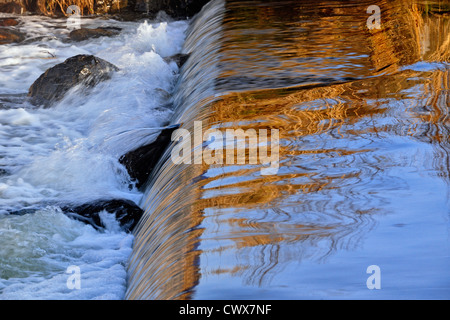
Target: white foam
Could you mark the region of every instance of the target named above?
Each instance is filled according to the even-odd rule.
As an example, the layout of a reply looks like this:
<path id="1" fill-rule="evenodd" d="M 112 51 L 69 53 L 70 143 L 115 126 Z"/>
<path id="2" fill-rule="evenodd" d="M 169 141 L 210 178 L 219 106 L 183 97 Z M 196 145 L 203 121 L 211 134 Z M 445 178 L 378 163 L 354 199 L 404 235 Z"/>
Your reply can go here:
<path id="1" fill-rule="evenodd" d="M 121 68 L 110 80 L 102 83 L 88 93 L 84 88 L 73 88 L 64 98 L 49 109 L 36 109 L 24 102 L 14 109 L 0 110 L 0 142 L 2 154 L 0 165 L 12 171 L 13 175 L 0 178 L 4 198 L 9 206 L 18 196 L 22 201 L 29 196 L 31 204 L 47 197 L 78 198 L 82 199 L 106 196 L 119 196 L 136 201 L 136 190 L 129 190 L 130 179 L 118 159 L 123 154 L 155 139 L 159 131 L 148 129 L 163 126 L 171 116 L 171 109 L 162 107 L 168 102 L 164 92 L 171 92 L 176 78 L 176 67 L 165 62 L 163 57 L 180 52 L 187 22 L 125 24 L 123 32 L 118 37 L 97 39 L 75 43 L 67 43 L 62 40 L 68 34 L 52 32 L 50 21 L 44 20 L 40 28 L 35 28 L 39 21 L 24 18 L 25 23 L 21 31 L 30 32 L 33 27 L 33 36 L 56 35 L 59 39 L 34 43 L 22 46 L 7 46 L 0 48 L 0 60 L 5 70 L 0 81 L 0 87 L 3 94 L 20 93 L 25 94 L 32 83 L 44 69 L 62 61 L 73 55 L 81 53 L 93 54 L 107 60 Z M 38 59 L 42 53 L 42 43 L 46 46 L 45 51 L 51 53 L 54 59 Z M 11 66 L 19 66 L 20 72 Z M 88 20 L 92 26 L 95 20 Z M 23 79 L 22 74 L 30 75 Z"/>
<path id="2" fill-rule="evenodd" d="M 96 231 L 92 227 L 81 222 L 70 219 L 59 210 L 55 208 L 47 208 L 34 213 L 21 216 L 6 216 L 0 217 L 0 231 L 2 235 L 2 246 L 0 246 L 0 259 L 2 267 L 0 271 L 0 299 L 122 299 L 126 288 L 126 265 L 128 257 L 131 251 L 133 236 L 117 230 L 101 232 Z M 73 289 L 66 284 L 71 274 L 66 271 L 71 266 L 76 266 L 80 268 L 80 289 Z"/>

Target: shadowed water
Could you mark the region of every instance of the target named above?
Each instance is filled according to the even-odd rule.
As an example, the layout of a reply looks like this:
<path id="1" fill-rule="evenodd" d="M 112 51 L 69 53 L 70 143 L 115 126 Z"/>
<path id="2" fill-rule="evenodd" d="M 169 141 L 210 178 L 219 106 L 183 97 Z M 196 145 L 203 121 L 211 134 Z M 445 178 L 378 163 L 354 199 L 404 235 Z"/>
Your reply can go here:
<path id="1" fill-rule="evenodd" d="M 450 7 L 447 1 L 380 1 L 382 28 L 369 30 L 367 25 L 369 1 L 212 1 L 189 29 L 184 51 L 192 54 L 181 74 L 175 99 L 178 109 L 173 121 L 193 133 L 195 121 L 203 121 L 203 129 L 278 129 L 280 137 L 280 166 L 276 175 L 261 175 L 259 164 L 174 164 L 169 157 L 172 146 L 160 164 L 160 170 L 150 179 L 143 204 L 146 213 L 137 230 L 129 268 L 128 299 L 290 299 L 313 298 L 340 299 L 400 299 L 423 298 L 446 299 L 450 298 L 449 257 L 449 171 Z M 366 285 L 369 265 L 378 265 L 381 270 L 382 288 L 370 291 Z"/>

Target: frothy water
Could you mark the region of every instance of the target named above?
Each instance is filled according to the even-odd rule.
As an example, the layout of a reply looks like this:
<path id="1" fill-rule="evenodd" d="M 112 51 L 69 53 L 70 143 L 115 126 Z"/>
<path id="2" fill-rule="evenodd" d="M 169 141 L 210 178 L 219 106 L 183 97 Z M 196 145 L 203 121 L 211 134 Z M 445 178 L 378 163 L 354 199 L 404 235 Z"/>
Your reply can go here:
<path id="1" fill-rule="evenodd" d="M 126 288 L 126 263 L 131 250 L 133 236 L 120 230 L 114 221 L 108 221 L 106 230 L 98 231 L 92 227 L 70 219 L 61 212 L 58 205 L 69 203 L 84 203 L 92 200 L 113 198 L 128 199 L 138 203 L 143 196 L 135 187 L 126 170 L 118 161 L 121 155 L 155 139 L 161 127 L 167 124 L 173 112 L 170 98 L 179 70 L 175 63 L 166 62 L 164 58 L 180 52 L 183 44 L 187 21 L 165 22 L 122 22 L 100 19 L 82 19 L 82 27 L 112 26 L 122 28 L 120 35 L 77 42 L 69 41 L 65 20 L 29 16 L 20 18 L 19 30 L 28 34 L 24 43 L 0 46 L 0 211 L 0 231 L 2 242 L 0 253 L 0 299 L 122 299 Z M 45 70 L 77 54 L 91 54 L 115 64 L 120 70 L 109 80 L 99 84 L 93 90 L 87 91 L 81 87 L 75 87 L 60 101 L 46 109 L 33 107 L 26 99 L 28 88 Z M 80 266 L 82 290 L 68 290 L 66 283 L 68 276 L 65 272 L 69 265 Z M 9 215 L 10 212 L 32 208 L 36 212 L 23 215 Z"/>
<path id="2" fill-rule="evenodd" d="M 99 232 L 92 227 L 81 222 L 70 219 L 57 208 L 50 207 L 31 214 L 20 216 L 0 216 L 0 231 L 2 235 L 2 245 L 0 251 L 1 261 L 0 298 L 5 299 L 122 299 L 126 286 L 126 266 L 128 257 L 131 252 L 133 236 L 119 231 L 119 225 L 103 232 Z M 80 271 L 80 289 L 72 289 L 67 284 L 71 274 L 67 271 L 70 266 L 77 266 Z"/>

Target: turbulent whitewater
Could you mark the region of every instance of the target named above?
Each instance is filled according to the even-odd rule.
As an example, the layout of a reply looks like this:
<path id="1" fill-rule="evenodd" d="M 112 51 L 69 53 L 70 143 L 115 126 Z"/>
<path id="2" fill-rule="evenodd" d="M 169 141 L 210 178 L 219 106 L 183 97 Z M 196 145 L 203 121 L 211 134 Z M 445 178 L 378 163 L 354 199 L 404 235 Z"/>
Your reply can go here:
<path id="1" fill-rule="evenodd" d="M 122 231 L 117 222 L 105 215 L 107 230 L 96 230 L 91 226 L 71 219 L 61 212 L 60 206 L 70 203 L 81 204 L 99 199 L 126 199 L 139 203 L 142 196 L 118 160 L 121 155 L 155 139 L 160 127 L 167 124 L 173 112 L 170 97 L 179 72 L 177 65 L 163 59 L 181 51 L 188 23 L 184 21 L 172 22 L 157 21 L 128 22 L 100 19 L 82 19 L 82 27 L 114 27 L 122 29 L 119 35 L 75 42 L 69 40 L 65 19 L 53 19 L 37 16 L 20 16 L 20 31 L 27 33 L 24 43 L 0 46 L 0 232 L 2 244 L 0 248 L 0 299 L 122 299 L 126 289 L 126 266 L 132 247 L 133 235 Z M 74 87 L 62 100 L 55 103 L 48 109 L 38 108 L 30 104 L 26 96 L 30 86 L 45 70 L 77 54 L 91 54 L 115 64 L 120 70 L 109 80 L 101 83 L 88 93 L 83 87 Z M 69 266 L 79 266 L 81 273 L 81 290 L 70 290 L 66 282 L 71 274 L 66 272 Z"/>

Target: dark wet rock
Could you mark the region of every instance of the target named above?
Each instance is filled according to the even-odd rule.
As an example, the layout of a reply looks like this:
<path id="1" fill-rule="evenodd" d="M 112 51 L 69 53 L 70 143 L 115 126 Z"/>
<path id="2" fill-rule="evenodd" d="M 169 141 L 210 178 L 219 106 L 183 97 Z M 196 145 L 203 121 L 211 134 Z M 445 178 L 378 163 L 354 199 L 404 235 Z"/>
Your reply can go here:
<path id="1" fill-rule="evenodd" d="M 109 214 L 113 214 L 124 231 L 131 232 L 141 218 L 143 213 L 143 210 L 133 202 L 129 200 L 119 199 L 109 199 L 107 200 L 99 200 L 80 205 L 70 206 L 65 206 L 61 207 L 61 210 L 70 217 L 84 222 L 91 225 L 97 229 L 101 229 L 107 227 L 104 222 L 101 216 L 101 212 L 106 212 Z"/>
<path id="2" fill-rule="evenodd" d="M 22 33 L 16 30 L 10 28 L 0 27 L 0 44 L 4 44 L 17 43 L 23 41 L 25 38 L 25 34 Z"/>
<path id="3" fill-rule="evenodd" d="M 38 206 L 32 206 L 15 210 L 3 210 L 4 211 L 11 215 L 20 215 L 18 216 L 32 214 L 47 207 L 53 207 L 61 210 L 64 214 L 73 219 L 83 222 L 92 226 L 98 230 L 108 228 L 104 220 L 104 214 L 114 215 L 115 220 L 117 221 L 122 229 L 127 232 L 131 232 L 135 227 L 143 215 L 143 210 L 136 204 L 132 201 L 124 199 L 100 199 L 88 203 L 80 204 L 68 204 L 64 205 L 53 203 L 42 203 Z M 0 207 L 0 212 L 3 211 Z"/>
<path id="4" fill-rule="evenodd" d="M 113 73 L 119 69 L 111 63 L 92 55 L 78 55 L 67 59 L 62 63 L 55 66 L 49 69 L 34 82 L 29 89 L 28 95 L 32 103 L 36 105 L 42 105 L 49 108 L 51 102 L 59 100 L 72 88 L 77 85 L 82 84 L 88 88 L 94 86 L 102 81 L 110 79 Z"/>
<path id="5" fill-rule="evenodd" d="M 126 168 L 131 178 L 136 181 L 136 187 L 141 188 L 145 183 L 169 144 L 170 144 L 172 132 L 177 129 L 180 125 L 174 125 L 162 130 L 160 134 L 153 143 L 140 147 L 122 156 L 119 160 Z"/>
<path id="6" fill-rule="evenodd" d="M 24 12 L 25 12 L 25 7 L 18 1 L 11 1 L 13 2 L 0 3 L 0 12 L 7 13 L 20 14 Z"/>
<path id="7" fill-rule="evenodd" d="M 25 209 L 14 210 L 12 211 L 4 210 L 9 213 L 8 214 L 21 216 L 23 215 L 32 214 L 36 212 L 40 208 L 23 208 Z"/>
<path id="8" fill-rule="evenodd" d="M 15 26 L 19 24 L 19 21 L 17 19 L 11 18 L 0 18 L 0 27 L 6 27 Z"/>
<path id="9" fill-rule="evenodd" d="M 188 18 L 193 16 L 200 11 L 205 4 L 209 2 L 209 0 L 136 0 L 135 7 L 135 11 L 148 13 L 154 15 L 161 11 L 166 12 L 170 17 L 177 18 Z"/>
<path id="10" fill-rule="evenodd" d="M 155 88 L 154 91 L 157 96 L 161 99 L 166 101 L 170 99 L 171 95 L 169 92 L 161 88 Z M 166 104 L 167 107 L 170 108 L 169 105 L 170 104 Z"/>
<path id="11" fill-rule="evenodd" d="M 120 28 L 112 27 L 101 27 L 93 29 L 89 28 L 84 28 L 76 29 L 70 32 L 69 36 L 71 40 L 76 41 L 82 41 L 93 38 L 97 38 L 105 36 L 108 37 L 115 36 L 119 34 L 121 30 Z"/>
<path id="12" fill-rule="evenodd" d="M 4 169 L 0 168 L 0 176 L 4 176 L 8 175 L 8 171 Z"/>
<path id="13" fill-rule="evenodd" d="M 177 64 L 178 68 L 181 68 L 185 63 L 188 59 L 190 55 L 188 54 L 178 53 L 180 54 L 175 54 L 175 55 L 164 58 L 164 59 L 167 63 L 174 62 Z"/>

